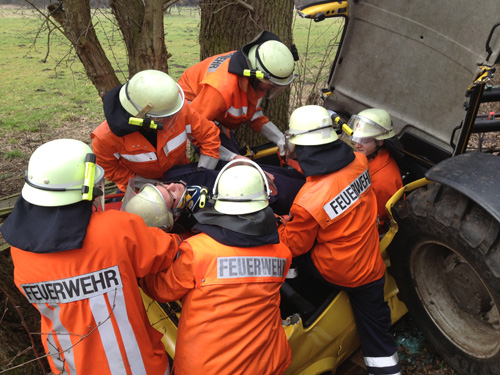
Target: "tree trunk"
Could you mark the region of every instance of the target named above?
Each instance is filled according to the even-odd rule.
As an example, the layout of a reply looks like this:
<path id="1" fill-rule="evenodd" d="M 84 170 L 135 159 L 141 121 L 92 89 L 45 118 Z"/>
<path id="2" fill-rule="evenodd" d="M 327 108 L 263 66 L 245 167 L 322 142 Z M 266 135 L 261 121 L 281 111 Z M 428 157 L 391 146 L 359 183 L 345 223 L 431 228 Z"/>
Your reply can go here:
<path id="1" fill-rule="evenodd" d="M 129 77 L 140 71 L 147 69 L 153 69 L 168 72 L 168 63 L 167 61 L 170 56 L 167 51 L 164 40 L 164 17 L 163 13 L 165 0 L 148 0 L 145 7 L 142 0 L 131 0 L 127 1 L 119 0 L 111 0 L 110 5 L 124 39 L 129 59 L 128 63 L 129 73 Z"/>
<path id="2" fill-rule="evenodd" d="M 108 91 L 120 84 L 112 66 L 100 44 L 93 26 L 90 11 L 89 0 L 63 0 L 59 7 L 52 5 L 48 8 L 51 13 L 51 16 L 63 26 L 65 35 L 74 47 L 77 55 L 85 68 L 88 77 L 94 85 L 101 97 Z"/>
<path id="3" fill-rule="evenodd" d="M 145 7 L 142 0 L 111 0 L 110 5 L 124 39 L 128 56 L 129 77 L 142 70 L 149 69 L 155 69 L 168 72 L 168 65 L 167 61 L 169 57 L 164 40 L 164 24 L 163 13 L 165 0 L 148 0 Z M 100 43 L 93 26 L 90 8 L 88 0 L 61 0 L 61 2 L 48 6 L 51 17 L 63 26 L 65 36 L 72 44 L 86 71 L 87 75 L 96 88 L 101 98 L 108 91 L 120 84 L 113 67 L 106 55 Z"/>
<path id="4" fill-rule="evenodd" d="M 253 0 L 238 0 L 231 2 L 222 2 L 218 0 L 200 0 L 201 14 L 201 19 L 199 39 L 200 43 L 200 60 L 216 54 L 238 49 L 251 40 L 263 30 L 272 32 L 279 36 L 283 43 L 290 47 L 293 41 L 292 27 L 294 0 L 275 0 L 271 1 Z M 272 100 L 264 103 L 264 112 L 283 132 L 287 127 L 290 90 L 288 89 Z M 252 147 L 267 142 L 267 139 L 246 126 L 239 129 L 236 133 L 237 140 L 243 144 L 247 144 Z"/>

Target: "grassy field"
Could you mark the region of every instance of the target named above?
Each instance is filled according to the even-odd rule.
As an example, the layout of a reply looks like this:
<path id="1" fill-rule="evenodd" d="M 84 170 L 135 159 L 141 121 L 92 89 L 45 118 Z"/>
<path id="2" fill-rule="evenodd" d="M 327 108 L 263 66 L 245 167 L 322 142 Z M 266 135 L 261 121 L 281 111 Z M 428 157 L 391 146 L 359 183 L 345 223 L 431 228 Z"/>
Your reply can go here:
<path id="1" fill-rule="evenodd" d="M 10 7 L 0 7 L 0 70 L 2 74 L 0 102 L 0 182 L 0 197 L 16 192 L 22 185 L 22 173 L 26 167 L 29 155 L 42 143 L 55 138 L 72 138 L 90 142 L 90 132 L 104 120 L 101 100 L 95 88 L 87 77 L 82 65 L 68 42 L 58 30 L 50 30 L 46 21 L 42 16 L 29 8 Z M 319 24 L 296 16 L 293 25 L 294 39 L 301 59 L 296 63 L 296 75 L 291 94 L 291 110 L 303 104 L 311 92 L 319 94 L 321 88 L 326 87 L 326 81 L 337 45 L 334 41 L 339 29 L 339 21 L 328 20 Z M 169 73 L 176 81 L 186 68 L 200 61 L 198 37 L 200 18 L 199 10 L 195 8 L 178 8 L 164 16 L 167 51 L 173 55 L 169 60 Z M 128 76 L 126 54 L 120 34 L 108 10 L 94 10 L 94 26 L 104 49 L 107 53 L 121 82 L 125 82 Z"/>
<path id="2" fill-rule="evenodd" d="M 102 119 L 102 103 L 94 87 L 87 78 L 82 65 L 67 42 L 57 30 L 51 32 L 49 42 L 47 24 L 40 15 L 29 10 L 9 9 L 0 9 L 0 68 L 2 72 L 2 80 L 1 85 L 4 95 L 0 96 L 0 135 L 5 135 L 5 131 L 32 131 L 44 127 L 83 121 L 98 124 Z M 169 74 L 177 80 L 185 68 L 199 61 L 198 29 L 200 18 L 199 12 L 192 8 L 183 8 L 165 16 L 166 44 L 172 56 L 169 62 Z M 120 79 L 123 83 L 127 78 L 127 69 L 125 51 L 118 31 L 112 21 L 110 13 L 104 9 L 96 12 L 94 24 L 104 48 Z M 300 52 L 308 52 L 307 61 L 309 68 L 316 71 L 322 62 L 325 51 L 333 34 L 327 35 L 333 22 L 325 22 L 325 27 L 320 28 L 316 26 L 310 39 L 314 43 L 314 48 L 306 46 L 310 21 L 297 18 L 294 24 L 295 39 Z M 306 70 L 300 62 L 296 67 L 299 74 Z M 322 72 L 323 76 L 328 73 L 327 69 Z M 332 63 L 330 57 L 327 67 Z"/>

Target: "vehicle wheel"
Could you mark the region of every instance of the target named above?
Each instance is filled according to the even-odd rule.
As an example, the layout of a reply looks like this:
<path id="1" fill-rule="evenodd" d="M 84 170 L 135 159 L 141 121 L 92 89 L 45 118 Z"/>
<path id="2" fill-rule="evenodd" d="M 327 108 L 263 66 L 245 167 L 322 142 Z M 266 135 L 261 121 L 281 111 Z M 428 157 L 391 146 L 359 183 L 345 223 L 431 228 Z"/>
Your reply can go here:
<path id="1" fill-rule="evenodd" d="M 438 183 L 431 183 L 426 186 L 415 190 L 395 206 L 393 211 L 399 230 L 388 250 L 391 261 L 390 272 L 395 278 L 400 291 L 399 297 L 407 306 L 417 324 L 437 352 L 460 374 L 491 375 L 500 374 L 500 235 L 500 225 L 491 215 L 459 192 Z"/>

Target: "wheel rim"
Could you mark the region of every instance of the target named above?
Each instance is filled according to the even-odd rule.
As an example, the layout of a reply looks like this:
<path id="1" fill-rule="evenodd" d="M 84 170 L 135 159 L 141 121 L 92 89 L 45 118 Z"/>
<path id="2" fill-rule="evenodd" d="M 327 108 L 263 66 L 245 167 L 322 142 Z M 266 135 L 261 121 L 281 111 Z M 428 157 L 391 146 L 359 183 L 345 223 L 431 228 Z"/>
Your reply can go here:
<path id="1" fill-rule="evenodd" d="M 500 350 L 500 341 L 499 310 L 487 288 L 477 273 L 465 259 L 444 244 L 432 242 L 423 243 L 412 251 L 410 262 L 411 274 L 416 291 L 424 308 L 438 329 L 457 347 L 462 351 L 474 357 L 485 358 L 494 356 Z"/>

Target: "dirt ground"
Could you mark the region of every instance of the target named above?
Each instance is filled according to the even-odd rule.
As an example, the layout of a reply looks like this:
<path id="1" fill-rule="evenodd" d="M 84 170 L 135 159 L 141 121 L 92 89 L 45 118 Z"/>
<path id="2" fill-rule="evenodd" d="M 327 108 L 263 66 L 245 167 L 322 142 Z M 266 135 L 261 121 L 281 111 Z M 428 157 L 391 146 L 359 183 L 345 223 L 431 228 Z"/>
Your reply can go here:
<path id="1" fill-rule="evenodd" d="M 68 138 L 80 140 L 90 145 L 90 133 L 100 124 L 87 122 L 77 123 L 73 122 L 53 129 L 41 126 L 37 132 L 27 132 L 3 134 L 0 142 L 2 145 L 0 152 L 0 169 L 2 178 L 0 180 L 0 198 L 19 193 L 24 183 L 24 173 L 27 168 L 29 157 L 34 150 L 42 144 L 51 140 L 62 138 Z M 7 158 L 8 153 L 16 150 L 21 151 L 24 157 L 17 157 Z"/>

